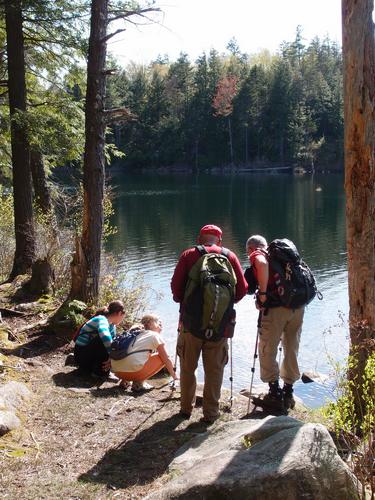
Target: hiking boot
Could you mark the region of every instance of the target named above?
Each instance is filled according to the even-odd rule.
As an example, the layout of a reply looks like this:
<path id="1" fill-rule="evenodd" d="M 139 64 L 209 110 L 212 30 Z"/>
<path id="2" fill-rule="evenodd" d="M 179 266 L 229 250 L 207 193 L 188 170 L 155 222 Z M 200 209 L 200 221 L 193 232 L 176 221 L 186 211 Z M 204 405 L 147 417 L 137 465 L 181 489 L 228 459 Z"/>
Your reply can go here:
<path id="1" fill-rule="evenodd" d="M 98 380 L 102 382 L 108 381 L 116 383 L 117 381 L 118 383 L 120 379 L 115 375 L 111 372 L 106 373 L 104 372 L 99 373 L 97 372 L 92 372 L 91 375 L 93 378 Z"/>
<path id="2" fill-rule="evenodd" d="M 190 413 L 182 411 L 181 409 L 178 414 L 177 413 L 178 417 L 179 417 L 185 420 L 186 420 L 190 419 L 191 415 Z"/>
<path id="3" fill-rule="evenodd" d="M 78 366 L 76 361 L 74 353 L 69 353 L 66 358 L 65 361 L 65 366 Z"/>
<path id="4" fill-rule="evenodd" d="M 121 380 L 121 381 L 118 387 L 125 390 L 129 389 L 131 385 L 131 382 L 126 380 Z"/>
<path id="5" fill-rule="evenodd" d="M 154 388 L 153 386 L 145 382 L 141 382 L 135 381 L 132 384 L 132 391 L 137 393 L 146 392 L 153 390 Z"/>
<path id="6" fill-rule="evenodd" d="M 220 416 L 212 417 L 208 417 L 202 416 L 199 421 L 206 424 L 207 425 L 212 425 L 219 417 Z"/>
<path id="7" fill-rule="evenodd" d="M 115 383 L 120 381 L 119 377 L 118 377 L 113 373 L 111 372 L 110 371 L 106 377 L 106 380 L 112 382 L 114 382 Z"/>
<path id="8" fill-rule="evenodd" d="M 280 412 L 284 412 L 285 410 L 283 398 L 283 392 L 279 386 L 278 381 L 274 382 L 269 382 L 269 392 L 265 396 L 261 397 L 253 397 L 252 400 L 254 405 L 257 406 L 262 407 L 263 409 Z"/>
<path id="9" fill-rule="evenodd" d="M 286 410 L 293 409 L 294 409 L 295 405 L 295 400 L 293 396 L 293 385 L 284 383 L 283 389 L 282 390 L 283 394 L 284 406 Z"/>

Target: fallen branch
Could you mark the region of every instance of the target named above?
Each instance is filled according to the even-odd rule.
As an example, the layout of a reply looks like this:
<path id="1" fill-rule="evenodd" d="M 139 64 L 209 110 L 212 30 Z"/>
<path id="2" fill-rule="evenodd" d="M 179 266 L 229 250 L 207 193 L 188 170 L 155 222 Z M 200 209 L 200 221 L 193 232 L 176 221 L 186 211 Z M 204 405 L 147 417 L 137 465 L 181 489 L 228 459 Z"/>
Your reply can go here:
<path id="1" fill-rule="evenodd" d="M 34 328 L 47 325 L 48 321 L 49 320 L 45 319 L 24 327 L 18 329 L 18 333 L 22 333 L 26 331 L 28 331 Z"/>
<path id="2" fill-rule="evenodd" d="M 40 452 L 40 443 L 37 442 L 32 432 L 30 432 L 30 434 L 36 446 L 37 452 L 35 459 L 37 460 L 38 457 Z"/>
<path id="3" fill-rule="evenodd" d="M 13 309 L 6 308 L 0 307 L 0 313 L 6 317 L 7 316 L 14 316 L 21 317 L 25 316 L 25 313 L 17 311 Z"/>
<path id="4" fill-rule="evenodd" d="M 117 108 L 109 109 L 105 110 L 104 113 L 105 119 L 107 124 L 110 124 L 118 122 L 123 122 L 136 121 L 137 117 L 136 115 L 132 113 L 129 109 L 125 107 L 120 107 L 122 108 Z"/>

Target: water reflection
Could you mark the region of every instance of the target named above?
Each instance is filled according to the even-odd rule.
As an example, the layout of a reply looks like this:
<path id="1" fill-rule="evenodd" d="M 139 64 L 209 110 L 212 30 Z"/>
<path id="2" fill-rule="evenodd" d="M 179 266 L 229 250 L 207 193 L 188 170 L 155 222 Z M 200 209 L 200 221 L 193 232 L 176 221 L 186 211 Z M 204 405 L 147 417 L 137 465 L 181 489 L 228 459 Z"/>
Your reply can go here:
<path id="1" fill-rule="evenodd" d="M 108 242 L 108 249 L 118 256 L 120 264 L 134 273 L 143 271 L 146 283 L 164 295 L 158 304 L 151 304 L 163 317 L 164 332 L 169 350 L 174 351 L 179 306 L 172 301 L 169 284 L 178 257 L 182 250 L 194 244 L 199 228 L 209 222 L 221 226 L 224 234 L 224 245 L 235 251 L 245 267 L 247 263 L 244 245 L 248 235 L 255 233 L 263 234 L 270 240 L 277 237 L 288 237 L 293 240 L 314 272 L 325 301 L 314 300 L 306 312 L 301 347 L 300 360 L 302 370 L 316 370 L 329 374 L 330 368 L 327 354 L 340 361 L 346 356 L 348 342 L 345 317 L 348 309 L 345 243 L 345 208 L 342 177 L 336 175 L 309 177 L 239 175 L 235 176 L 209 175 L 124 175 L 112 179 L 116 187 L 115 214 L 113 221 L 119 232 Z M 233 342 L 234 386 L 238 390 L 248 385 L 256 332 L 256 312 L 252 298 L 247 297 L 238 305 L 236 334 Z M 312 407 L 318 404 L 330 393 L 330 389 L 313 384 L 306 385 L 299 383 L 296 393 L 308 399 Z M 225 385 L 229 385 L 227 373 Z M 318 185 L 322 191 L 315 191 Z M 344 321 L 339 319 L 344 314 Z"/>

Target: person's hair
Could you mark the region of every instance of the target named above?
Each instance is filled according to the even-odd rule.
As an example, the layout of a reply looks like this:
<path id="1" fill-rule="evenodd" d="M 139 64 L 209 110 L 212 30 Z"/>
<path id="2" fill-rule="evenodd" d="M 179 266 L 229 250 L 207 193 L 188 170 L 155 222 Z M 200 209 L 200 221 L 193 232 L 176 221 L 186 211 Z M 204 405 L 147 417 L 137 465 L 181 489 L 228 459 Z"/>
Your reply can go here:
<path id="1" fill-rule="evenodd" d="M 248 252 L 249 247 L 258 248 L 266 248 L 267 246 L 267 242 L 265 238 L 263 236 L 259 235 L 253 235 L 248 238 L 248 239 L 246 243 L 246 249 Z"/>
<path id="2" fill-rule="evenodd" d="M 143 324 L 141 323 L 135 323 L 129 328 L 129 332 L 140 330 L 144 330 L 145 328 Z"/>
<path id="3" fill-rule="evenodd" d="M 217 236 L 212 234 L 203 234 L 199 236 L 199 242 L 204 245 L 211 245 L 220 243 L 221 239 Z"/>
<path id="4" fill-rule="evenodd" d="M 142 317 L 141 322 L 145 329 L 148 329 L 150 323 L 159 321 L 160 318 L 155 314 L 147 314 Z"/>
<path id="5" fill-rule="evenodd" d="M 123 303 L 119 300 L 116 300 L 111 302 L 106 306 L 101 308 L 96 311 L 95 315 L 102 315 L 106 316 L 106 317 L 119 312 L 124 312 L 124 307 Z"/>

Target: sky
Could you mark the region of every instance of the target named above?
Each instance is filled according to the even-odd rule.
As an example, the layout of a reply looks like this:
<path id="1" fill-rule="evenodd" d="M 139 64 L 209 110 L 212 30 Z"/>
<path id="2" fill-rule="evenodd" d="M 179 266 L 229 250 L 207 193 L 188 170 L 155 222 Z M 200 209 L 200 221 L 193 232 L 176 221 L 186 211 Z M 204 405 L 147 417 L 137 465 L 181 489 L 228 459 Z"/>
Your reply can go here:
<path id="1" fill-rule="evenodd" d="M 155 16 L 158 24 L 139 26 L 128 26 L 126 31 L 116 36 L 109 44 L 108 49 L 118 60 L 121 65 L 125 65 L 132 61 L 147 64 L 161 55 L 168 54 L 170 60 L 175 60 L 181 52 L 186 52 L 193 62 L 204 51 L 208 52 L 212 48 L 224 53 L 229 39 L 235 37 L 241 51 L 247 53 L 255 53 L 265 48 L 276 53 L 281 41 L 293 41 L 298 24 L 302 27 L 306 44 L 315 36 L 322 38 L 328 35 L 332 41 L 337 41 L 341 46 L 341 0 L 193 0 L 156 0 L 156 5 L 162 12 Z"/>

